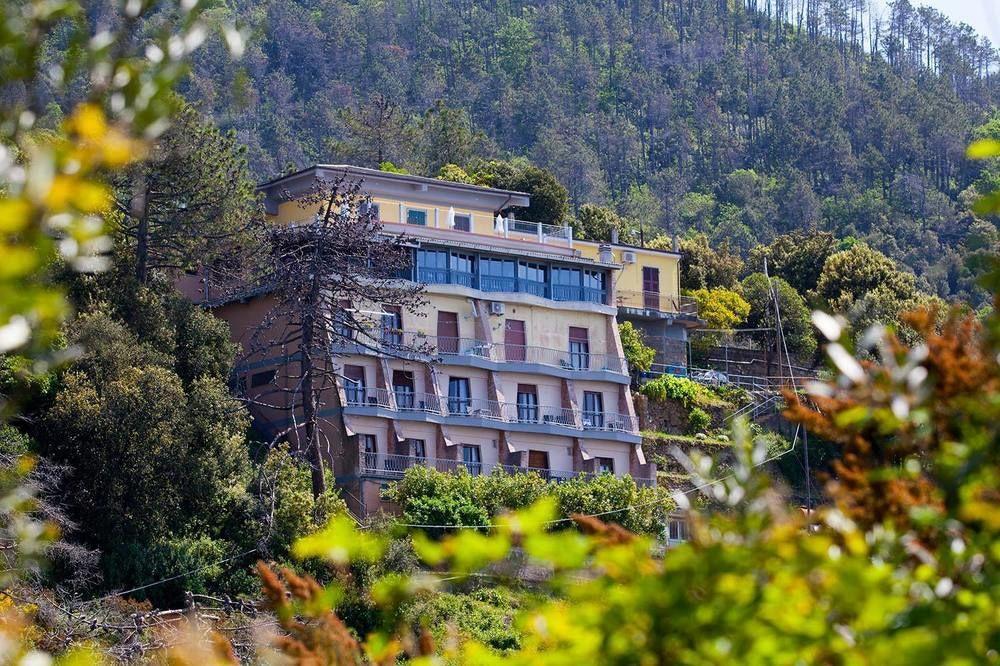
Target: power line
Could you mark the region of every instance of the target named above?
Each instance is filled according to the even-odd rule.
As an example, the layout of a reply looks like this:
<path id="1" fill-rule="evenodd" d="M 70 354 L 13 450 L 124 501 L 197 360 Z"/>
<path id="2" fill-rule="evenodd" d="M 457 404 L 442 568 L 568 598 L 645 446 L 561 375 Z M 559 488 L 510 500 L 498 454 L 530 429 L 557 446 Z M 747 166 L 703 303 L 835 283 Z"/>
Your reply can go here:
<path id="1" fill-rule="evenodd" d="M 242 553 L 225 558 L 216 562 L 210 563 L 197 568 L 190 571 L 178 574 L 156 581 L 123 591 L 111 593 L 107 595 L 83 602 L 85 604 L 97 603 L 112 598 L 122 596 L 153 587 L 175 580 L 186 577 L 210 568 L 236 560 L 258 551 L 258 548 L 254 548 Z"/>

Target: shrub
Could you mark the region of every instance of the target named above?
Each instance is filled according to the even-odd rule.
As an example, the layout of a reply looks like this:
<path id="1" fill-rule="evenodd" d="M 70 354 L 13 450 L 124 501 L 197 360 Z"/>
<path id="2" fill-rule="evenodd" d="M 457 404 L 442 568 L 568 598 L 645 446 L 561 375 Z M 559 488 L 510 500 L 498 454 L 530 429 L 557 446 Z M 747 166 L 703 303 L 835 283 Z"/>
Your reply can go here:
<path id="1" fill-rule="evenodd" d="M 690 411 L 688 417 L 688 429 L 690 433 L 703 433 L 711 426 L 711 416 L 705 411 L 698 407 L 693 407 Z"/>
<path id="2" fill-rule="evenodd" d="M 640 393 L 657 402 L 662 402 L 668 399 L 680 402 L 685 408 L 689 408 L 697 403 L 706 390 L 700 385 L 689 379 L 666 374 L 647 382 L 640 389 Z"/>
<path id="3" fill-rule="evenodd" d="M 559 483 L 547 481 L 535 473 L 511 474 L 499 471 L 489 475 L 473 476 L 461 469 L 453 473 L 445 473 L 423 467 L 415 467 L 408 470 L 401 481 L 393 483 L 384 493 L 385 498 L 397 503 L 402 509 L 402 521 L 407 524 L 424 525 L 454 525 L 475 526 L 488 524 L 493 517 L 505 511 L 528 507 L 543 496 L 552 495 L 558 499 L 560 517 L 568 517 L 574 513 L 595 514 L 627 507 L 631 508 L 603 517 L 635 531 L 655 534 L 660 528 L 660 513 L 663 509 L 663 502 L 659 501 L 659 489 L 641 488 L 629 477 L 618 478 L 611 475 L 602 475 L 593 479 L 579 478 Z M 429 529 L 429 533 L 439 536 L 448 530 Z"/>
<path id="4" fill-rule="evenodd" d="M 631 371 L 649 371 L 655 356 L 655 349 L 645 344 L 643 334 L 630 322 L 626 321 L 619 325 L 619 331 L 625 358 Z"/>

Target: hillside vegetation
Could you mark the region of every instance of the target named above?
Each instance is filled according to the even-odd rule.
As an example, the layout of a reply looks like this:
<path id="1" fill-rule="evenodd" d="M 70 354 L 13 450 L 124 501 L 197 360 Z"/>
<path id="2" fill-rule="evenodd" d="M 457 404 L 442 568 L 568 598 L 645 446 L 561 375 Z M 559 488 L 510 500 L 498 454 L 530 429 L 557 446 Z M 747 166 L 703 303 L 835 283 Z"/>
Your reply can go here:
<path id="1" fill-rule="evenodd" d="M 880 16 L 868 11 L 864 0 L 833 0 L 821 3 L 630 0 L 608 3 L 591 0 L 455 0 L 423 1 L 267 0 L 211 10 L 215 18 L 242 21 L 251 36 L 245 58 L 235 63 L 223 57 L 221 40 L 198 51 L 184 94 L 247 145 L 251 167 L 260 179 L 314 162 L 344 162 L 372 166 L 387 162 L 430 176 L 450 162 L 465 167 L 483 158 L 522 156 L 553 172 L 567 188 L 574 213 L 585 203 L 603 204 L 644 227 L 642 234 L 704 232 L 715 247 L 727 242 L 744 256 L 756 245 L 793 230 L 827 229 L 839 239 L 857 237 L 913 270 L 922 292 L 981 301 L 966 257 L 997 242 L 993 225 L 980 222 L 969 210 L 976 193 L 992 183 L 992 174 L 964 160 L 964 148 L 975 135 L 995 135 L 1000 127 L 988 122 L 998 96 L 995 50 L 966 26 L 955 26 L 939 13 L 898 0 Z"/>

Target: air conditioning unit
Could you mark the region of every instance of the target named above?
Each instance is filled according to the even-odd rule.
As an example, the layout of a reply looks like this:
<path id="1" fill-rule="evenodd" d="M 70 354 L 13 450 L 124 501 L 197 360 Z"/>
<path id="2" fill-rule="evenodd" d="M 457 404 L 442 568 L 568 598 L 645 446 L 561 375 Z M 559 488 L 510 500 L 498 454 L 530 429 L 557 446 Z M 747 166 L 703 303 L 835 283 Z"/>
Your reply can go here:
<path id="1" fill-rule="evenodd" d="M 623 264 L 632 264 L 637 262 L 637 256 L 636 252 L 632 251 L 623 251 L 621 256 Z"/>
<path id="2" fill-rule="evenodd" d="M 505 304 L 501 302 L 493 301 L 490 302 L 489 311 L 491 315 L 503 315 L 505 311 Z"/>

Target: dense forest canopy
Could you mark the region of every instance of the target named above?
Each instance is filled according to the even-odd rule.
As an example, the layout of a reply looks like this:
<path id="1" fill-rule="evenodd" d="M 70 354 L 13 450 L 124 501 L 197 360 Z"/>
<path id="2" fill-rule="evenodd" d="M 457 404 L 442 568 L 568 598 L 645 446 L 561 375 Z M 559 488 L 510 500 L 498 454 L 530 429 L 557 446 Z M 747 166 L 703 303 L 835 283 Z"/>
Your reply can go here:
<path id="1" fill-rule="evenodd" d="M 980 172 L 964 159 L 964 146 L 989 119 L 998 97 L 997 52 L 968 26 L 953 24 L 939 12 L 900 0 L 877 12 L 864 0 L 672 0 L 532 0 L 361 0 L 242 0 L 210 10 L 220 19 L 241 21 L 249 34 L 247 54 L 239 63 L 223 57 L 222 41 L 199 49 L 184 94 L 247 146 L 251 167 L 259 179 L 314 162 L 349 162 L 372 166 L 388 161 L 431 176 L 448 161 L 464 166 L 478 158 L 523 156 L 554 173 L 568 189 L 574 210 L 585 203 L 605 204 L 672 233 L 704 231 L 715 244 L 727 241 L 742 253 L 792 229 L 822 229 L 863 240 L 914 270 L 921 290 L 947 297 L 977 298 L 964 258 L 971 238 L 981 243 L 984 231 L 968 211 Z"/>

